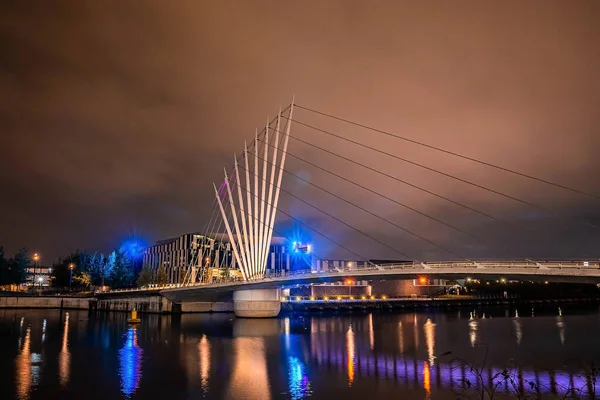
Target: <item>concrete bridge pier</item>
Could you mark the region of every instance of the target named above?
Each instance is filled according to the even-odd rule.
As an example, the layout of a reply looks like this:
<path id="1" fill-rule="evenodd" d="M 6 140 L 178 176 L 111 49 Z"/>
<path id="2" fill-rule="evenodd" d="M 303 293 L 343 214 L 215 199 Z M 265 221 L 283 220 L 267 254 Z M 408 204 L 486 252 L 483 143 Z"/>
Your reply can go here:
<path id="1" fill-rule="evenodd" d="M 281 289 L 255 289 L 253 290 L 238 290 L 233 293 L 234 312 L 237 317 L 252 318 L 270 318 L 277 317 L 281 308 Z"/>

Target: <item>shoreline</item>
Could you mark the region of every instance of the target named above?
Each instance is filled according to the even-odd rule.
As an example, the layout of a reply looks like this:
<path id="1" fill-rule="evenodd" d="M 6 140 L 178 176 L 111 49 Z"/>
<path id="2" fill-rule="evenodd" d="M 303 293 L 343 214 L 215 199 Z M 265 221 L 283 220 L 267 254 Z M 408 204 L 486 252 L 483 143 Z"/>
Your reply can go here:
<path id="1" fill-rule="evenodd" d="M 494 306 L 542 305 L 549 305 L 593 303 L 600 303 L 600 297 L 540 298 L 534 299 L 510 298 L 433 298 L 402 298 L 355 300 L 286 300 L 281 302 L 281 312 L 313 312 L 317 313 L 327 311 L 369 311 L 374 310 L 395 311 L 422 309 L 420 310 L 453 309 L 469 307 Z M 206 307 L 191 307 L 191 303 L 163 305 L 164 298 L 149 299 L 154 307 L 147 307 L 146 302 L 139 302 L 131 303 L 122 301 L 105 304 L 106 301 L 91 297 L 57 296 L 0 296 L 0 309 L 69 309 L 86 310 L 90 312 L 129 312 L 135 308 L 141 314 L 183 314 L 228 313 L 234 310 L 227 307 L 228 303 L 203 303 Z M 220 308 L 214 305 L 220 304 Z"/>

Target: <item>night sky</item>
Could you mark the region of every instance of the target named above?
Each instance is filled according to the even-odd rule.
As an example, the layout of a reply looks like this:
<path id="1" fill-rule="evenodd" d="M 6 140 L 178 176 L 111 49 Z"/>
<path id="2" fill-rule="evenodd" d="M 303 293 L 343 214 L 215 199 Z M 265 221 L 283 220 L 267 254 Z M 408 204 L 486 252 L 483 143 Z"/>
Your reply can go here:
<path id="1" fill-rule="evenodd" d="M 202 230 L 212 211 L 212 182 L 221 182 L 223 169 L 263 125 L 296 96 L 296 103 L 600 195 L 600 2 L 596 1 L 421 1 L 137 1 L 9 1 L 0 4 L 0 242 L 10 254 L 23 245 L 41 253 L 47 261 L 76 249 L 107 251 L 134 236 L 148 242 Z M 361 191 L 291 158 L 287 169 L 467 257 L 600 257 L 600 230 L 582 224 L 582 220 L 600 225 L 600 201 L 563 191 L 299 110 L 294 115 L 302 121 L 560 212 L 547 213 L 327 137 L 304 127 L 292 125 L 292 134 L 505 220 L 514 226 L 497 223 L 291 140 L 290 151 L 478 236 L 476 241 L 373 195 Z M 349 207 L 286 175 L 284 188 L 417 259 L 449 259 L 453 256 Z M 396 254 L 283 194 L 280 208 L 369 258 L 400 258 Z M 323 257 L 354 257 L 280 214 L 278 228 L 284 234 L 305 235 L 315 242 L 315 253 Z"/>

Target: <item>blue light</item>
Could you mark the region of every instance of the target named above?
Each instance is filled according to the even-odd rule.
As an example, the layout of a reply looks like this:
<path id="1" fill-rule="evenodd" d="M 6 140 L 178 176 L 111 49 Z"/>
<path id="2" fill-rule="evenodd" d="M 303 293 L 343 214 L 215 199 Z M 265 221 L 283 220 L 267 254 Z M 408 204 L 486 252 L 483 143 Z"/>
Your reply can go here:
<path id="1" fill-rule="evenodd" d="M 133 259 L 137 259 L 142 257 L 145 248 L 144 244 L 137 239 L 133 239 L 125 242 L 120 246 L 121 251 L 122 251 L 129 257 Z"/>

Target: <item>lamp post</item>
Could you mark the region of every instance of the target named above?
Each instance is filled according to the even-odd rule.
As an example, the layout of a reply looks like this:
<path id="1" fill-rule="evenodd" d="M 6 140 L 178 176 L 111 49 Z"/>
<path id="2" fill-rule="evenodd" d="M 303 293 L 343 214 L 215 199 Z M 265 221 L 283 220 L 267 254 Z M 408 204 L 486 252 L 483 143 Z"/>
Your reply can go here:
<path id="1" fill-rule="evenodd" d="M 38 262 L 40 257 L 38 253 L 34 253 L 33 257 L 34 263 L 34 275 L 32 285 L 33 289 L 35 289 L 35 285 L 37 276 L 37 270 Z"/>
<path id="2" fill-rule="evenodd" d="M 69 265 L 70 274 L 69 285 L 69 291 L 73 290 L 72 289 L 72 277 L 74 266 L 73 262 L 72 264 L 71 262 Z"/>

